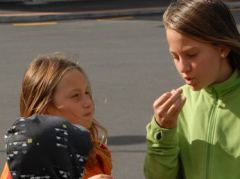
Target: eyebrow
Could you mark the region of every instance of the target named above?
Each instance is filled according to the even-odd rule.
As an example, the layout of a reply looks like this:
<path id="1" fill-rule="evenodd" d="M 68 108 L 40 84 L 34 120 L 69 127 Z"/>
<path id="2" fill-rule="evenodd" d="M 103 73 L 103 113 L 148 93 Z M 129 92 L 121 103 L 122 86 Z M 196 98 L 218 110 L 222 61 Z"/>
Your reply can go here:
<path id="1" fill-rule="evenodd" d="M 75 92 L 81 91 L 83 90 L 79 88 L 75 88 L 70 90 L 72 91 L 70 92 L 74 92 L 77 91 Z"/>
<path id="2" fill-rule="evenodd" d="M 89 90 L 90 88 L 89 84 L 88 86 L 87 84 L 86 88 L 83 89 L 79 88 L 74 88 L 70 90 L 74 92 L 76 91 Z"/>
<path id="3" fill-rule="evenodd" d="M 182 50 L 181 51 L 181 52 L 185 52 L 197 49 L 197 47 L 188 47 Z M 173 53 L 174 54 L 176 52 L 171 51 L 171 49 L 169 49 L 169 53 Z"/>

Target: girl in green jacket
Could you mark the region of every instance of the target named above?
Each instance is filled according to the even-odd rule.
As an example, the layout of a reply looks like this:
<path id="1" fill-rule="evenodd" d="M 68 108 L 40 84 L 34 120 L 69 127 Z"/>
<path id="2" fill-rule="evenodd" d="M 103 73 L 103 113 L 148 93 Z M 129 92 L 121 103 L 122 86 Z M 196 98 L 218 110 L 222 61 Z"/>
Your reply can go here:
<path id="1" fill-rule="evenodd" d="M 152 120 L 147 126 L 147 139 L 148 145 L 144 168 L 145 177 L 149 179 L 175 179 L 179 178 L 188 179 L 240 179 L 240 78 L 239 72 L 240 70 L 240 35 L 238 31 L 233 17 L 227 6 L 220 0 L 178 0 L 170 5 L 164 14 L 163 18 L 169 50 L 175 64 L 177 70 L 186 83 L 183 87 L 171 90 L 165 93 L 155 100 L 153 106 L 154 112 L 154 116 Z"/>

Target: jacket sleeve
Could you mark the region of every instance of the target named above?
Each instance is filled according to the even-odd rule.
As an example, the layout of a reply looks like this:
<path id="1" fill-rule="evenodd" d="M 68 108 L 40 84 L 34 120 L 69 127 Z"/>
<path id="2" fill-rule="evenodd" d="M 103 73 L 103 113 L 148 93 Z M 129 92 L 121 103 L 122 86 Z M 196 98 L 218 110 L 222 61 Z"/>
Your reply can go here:
<path id="1" fill-rule="evenodd" d="M 178 143 L 177 128 L 171 129 L 167 129 L 161 128 L 156 122 L 154 117 L 151 122 L 147 125 L 146 130 L 147 128 L 147 153 L 145 159 L 144 168 L 144 172 L 146 179 L 177 179 L 179 164 L 178 158 L 179 150 Z"/>

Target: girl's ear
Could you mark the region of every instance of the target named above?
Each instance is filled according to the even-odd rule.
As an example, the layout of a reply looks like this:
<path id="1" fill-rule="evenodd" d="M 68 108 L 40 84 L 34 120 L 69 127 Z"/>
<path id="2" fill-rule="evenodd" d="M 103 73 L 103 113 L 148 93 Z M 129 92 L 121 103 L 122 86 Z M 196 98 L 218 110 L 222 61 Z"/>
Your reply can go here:
<path id="1" fill-rule="evenodd" d="M 222 58 L 226 58 L 230 52 L 232 50 L 228 47 L 223 45 L 220 45 L 219 48 L 220 55 Z"/>

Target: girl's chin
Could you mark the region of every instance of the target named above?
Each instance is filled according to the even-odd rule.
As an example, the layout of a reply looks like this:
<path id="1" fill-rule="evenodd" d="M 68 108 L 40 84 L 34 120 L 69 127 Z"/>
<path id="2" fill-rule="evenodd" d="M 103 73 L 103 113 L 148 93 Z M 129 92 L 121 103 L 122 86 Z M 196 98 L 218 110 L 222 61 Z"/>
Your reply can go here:
<path id="1" fill-rule="evenodd" d="M 190 86 L 192 90 L 197 91 L 201 90 L 203 87 L 204 89 L 204 87 L 200 85 L 196 79 L 192 79 L 194 80 L 185 80 L 185 83 L 189 86 Z"/>
<path id="2" fill-rule="evenodd" d="M 203 87 L 198 86 L 194 85 L 189 85 L 193 91 L 200 91 Z"/>
<path id="3" fill-rule="evenodd" d="M 85 124 L 81 123 L 77 122 L 79 123 L 73 123 L 73 125 L 78 126 L 84 127 L 85 128 L 89 130 L 91 128 L 92 124 L 93 123 L 83 123 Z"/>

